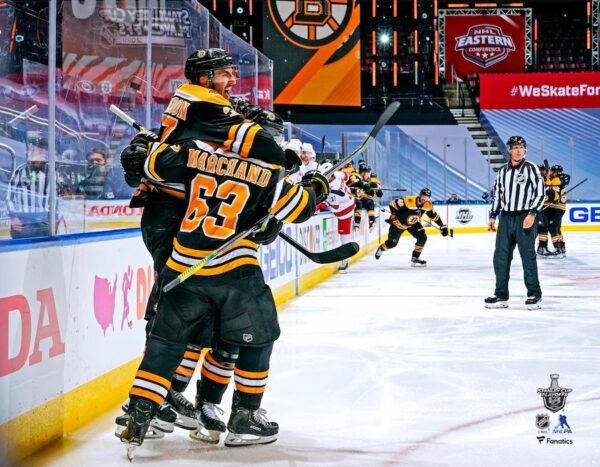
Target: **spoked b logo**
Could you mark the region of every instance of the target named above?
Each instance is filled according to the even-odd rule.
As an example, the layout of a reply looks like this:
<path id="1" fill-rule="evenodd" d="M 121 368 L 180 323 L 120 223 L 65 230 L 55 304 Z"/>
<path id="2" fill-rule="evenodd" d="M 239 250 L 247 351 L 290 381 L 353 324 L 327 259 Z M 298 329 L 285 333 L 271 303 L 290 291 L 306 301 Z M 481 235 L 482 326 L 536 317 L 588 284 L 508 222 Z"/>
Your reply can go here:
<path id="1" fill-rule="evenodd" d="M 278 30 L 287 40 L 300 47 L 308 49 L 319 48 L 333 41 L 341 35 L 349 21 L 353 10 L 354 0 L 268 0 L 268 8 L 273 21 Z"/>

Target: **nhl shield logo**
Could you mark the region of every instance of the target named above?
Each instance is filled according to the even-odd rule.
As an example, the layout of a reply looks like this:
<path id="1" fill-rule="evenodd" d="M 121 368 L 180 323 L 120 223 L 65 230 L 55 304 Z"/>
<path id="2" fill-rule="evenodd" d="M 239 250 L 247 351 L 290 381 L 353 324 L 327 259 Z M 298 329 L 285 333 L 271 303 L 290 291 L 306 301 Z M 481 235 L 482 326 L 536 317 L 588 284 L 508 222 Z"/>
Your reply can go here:
<path id="1" fill-rule="evenodd" d="M 551 382 L 549 388 L 538 388 L 537 392 L 543 399 L 545 408 L 555 413 L 563 409 L 566 403 L 567 396 L 573 390 L 569 388 L 561 388 L 558 383 L 559 375 L 557 374 L 550 374 Z"/>
<path id="2" fill-rule="evenodd" d="M 244 342 L 252 342 L 253 340 L 253 335 L 248 333 L 249 334 L 245 333 L 242 336 Z"/>
<path id="3" fill-rule="evenodd" d="M 489 67 L 505 59 L 511 51 L 516 51 L 512 37 L 505 35 L 501 27 L 493 25 L 488 25 L 484 24 L 470 27 L 466 35 L 457 37 L 456 42 L 455 51 L 461 52 L 465 59 L 483 68 Z"/>
<path id="4" fill-rule="evenodd" d="M 458 222 L 462 224 L 467 224 L 473 219 L 473 215 L 469 208 L 460 208 L 457 212 L 455 217 Z"/>
<path id="5" fill-rule="evenodd" d="M 537 414 L 535 423 L 537 428 L 541 430 L 544 430 L 549 428 L 550 424 L 550 419 L 548 414 Z"/>

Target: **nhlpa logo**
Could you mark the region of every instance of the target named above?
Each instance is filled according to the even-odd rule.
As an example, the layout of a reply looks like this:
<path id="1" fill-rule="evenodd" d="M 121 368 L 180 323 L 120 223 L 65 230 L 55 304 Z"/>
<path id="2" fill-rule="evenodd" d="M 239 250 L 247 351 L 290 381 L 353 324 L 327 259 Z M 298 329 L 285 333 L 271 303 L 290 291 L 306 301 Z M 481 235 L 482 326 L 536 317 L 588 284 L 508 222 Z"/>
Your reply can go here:
<path id="1" fill-rule="evenodd" d="M 456 43 L 455 50 L 462 53 L 463 57 L 467 60 L 483 68 L 489 67 L 505 59 L 511 51 L 515 51 L 515 46 L 512 37 L 505 35 L 499 26 L 491 25 L 477 25 L 469 28 L 467 35 L 456 37 Z"/>

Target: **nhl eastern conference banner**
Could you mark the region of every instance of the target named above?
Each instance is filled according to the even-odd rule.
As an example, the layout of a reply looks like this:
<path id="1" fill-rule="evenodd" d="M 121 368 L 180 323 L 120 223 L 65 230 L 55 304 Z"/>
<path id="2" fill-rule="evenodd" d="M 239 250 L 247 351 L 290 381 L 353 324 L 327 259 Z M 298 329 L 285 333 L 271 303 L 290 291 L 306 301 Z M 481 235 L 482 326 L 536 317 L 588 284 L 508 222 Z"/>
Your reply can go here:
<path id="1" fill-rule="evenodd" d="M 452 79 L 452 68 L 458 77 L 465 77 L 468 73 L 497 72 L 515 72 L 524 71 L 526 55 L 526 19 L 524 15 L 501 15 L 497 14 L 475 15 L 460 15 L 446 14 L 445 19 L 445 65 L 447 82 Z"/>
<path id="2" fill-rule="evenodd" d="M 274 61 L 274 84 L 275 104 L 359 106 L 361 98 L 360 85 L 360 7 L 358 1 L 348 0 L 265 0 L 263 4 L 264 30 L 263 37 L 264 53 Z"/>

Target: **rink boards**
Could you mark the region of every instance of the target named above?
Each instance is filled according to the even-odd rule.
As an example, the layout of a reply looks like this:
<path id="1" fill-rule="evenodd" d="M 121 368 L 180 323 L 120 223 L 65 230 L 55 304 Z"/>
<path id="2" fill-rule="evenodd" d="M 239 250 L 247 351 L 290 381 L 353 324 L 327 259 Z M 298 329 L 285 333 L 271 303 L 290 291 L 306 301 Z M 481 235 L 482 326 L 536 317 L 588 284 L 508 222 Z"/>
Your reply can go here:
<path id="1" fill-rule="evenodd" d="M 3 265 L 0 283 L 0 452 L 12 459 L 19 459 L 74 430 L 126 398 L 144 346 L 145 304 L 153 284 L 152 263 L 137 229 L 122 232 L 72 236 L 56 240 L 9 247 L 0 250 L 0 260 Z M 279 239 L 270 245 L 261 247 L 260 253 L 263 272 L 279 304 L 336 272 L 338 264 L 320 266 L 309 261 L 288 244 Z M 322 251 L 339 245 L 336 219 L 329 215 L 320 215 L 301 225 L 285 225 L 286 232 L 312 251 Z M 378 227 L 371 233 L 365 227 L 365 221 L 355 236 L 361 247 L 358 257 L 378 244 L 380 231 L 385 225 L 380 218 Z"/>

